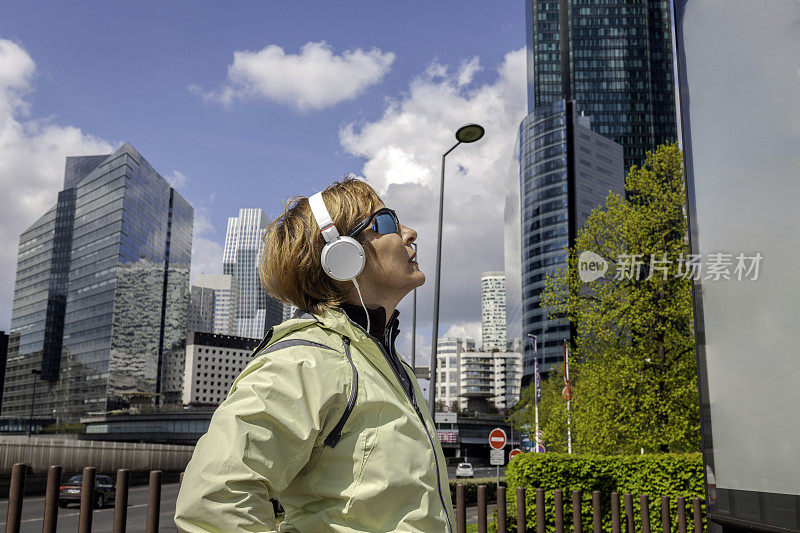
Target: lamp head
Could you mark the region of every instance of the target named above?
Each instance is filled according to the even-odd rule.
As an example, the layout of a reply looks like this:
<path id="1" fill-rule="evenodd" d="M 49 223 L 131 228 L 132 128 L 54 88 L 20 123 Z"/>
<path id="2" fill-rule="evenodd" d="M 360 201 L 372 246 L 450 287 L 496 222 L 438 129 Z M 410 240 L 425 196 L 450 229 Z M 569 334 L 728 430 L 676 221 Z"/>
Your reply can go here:
<path id="1" fill-rule="evenodd" d="M 462 143 L 471 143 L 479 140 L 483 137 L 485 130 L 481 125 L 472 123 L 461 126 L 456 132 L 455 136 L 458 141 Z"/>

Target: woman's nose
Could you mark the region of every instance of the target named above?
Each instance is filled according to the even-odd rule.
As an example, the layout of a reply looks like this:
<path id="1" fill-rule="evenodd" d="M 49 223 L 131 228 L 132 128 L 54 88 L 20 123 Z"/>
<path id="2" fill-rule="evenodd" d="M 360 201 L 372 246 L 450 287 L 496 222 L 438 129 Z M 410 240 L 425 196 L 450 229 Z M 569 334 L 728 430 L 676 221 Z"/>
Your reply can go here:
<path id="1" fill-rule="evenodd" d="M 401 235 L 405 244 L 410 244 L 414 242 L 417 237 L 417 232 L 413 229 L 406 226 L 401 225 Z"/>

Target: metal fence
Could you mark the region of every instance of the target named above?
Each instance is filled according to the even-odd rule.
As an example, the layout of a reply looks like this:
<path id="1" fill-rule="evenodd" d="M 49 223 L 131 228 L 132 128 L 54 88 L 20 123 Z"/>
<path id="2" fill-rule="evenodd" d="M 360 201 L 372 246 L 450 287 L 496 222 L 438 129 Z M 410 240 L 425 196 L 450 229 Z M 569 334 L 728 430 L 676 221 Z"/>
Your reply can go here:
<path id="1" fill-rule="evenodd" d="M 6 526 L 6 533 L 19 533 L 21 522 L 27 464 L 15 463 L 12 470 Z M 56 533 L 59 507 L 59 492 L 63 470 L 62 466 L 50 466 L 48 470 L 42 533 Z M 78 533 L 88 533 L 92 531 L 96 469 L 92 467 L 83 467 Z M 124 533 L 126 529 L 130 470 L 119 469 L 116 476 L 113 533 Z M 624 510 L 620 506 L 619 493 L 611 492 L 611 516 L 613 533 L 622 533 L 622 527 L 628 533 L 635 533 L 633 495 L 624 494 Z M 150 471 L 146 525 L 146 533 L 158 533 L 161 495 L 161 470 Z M 487 533 L 488 522 L 487 511 L 486 486 L 480 484 L 477 488 L 477 520 L 479 533 Z M 516 533 L 526 533 L 526 488 L 517 487 L 516 492 Z M 457 533 L 466 533 L 466 500 L 464 484 L 456 487 L 456 513 Z M 583 533 L 582 491 L 576 489 L 572 494 L 572 532 Z M 563 490 L 554 490 L 555 533 L 565 533 L 565 508 Z M 506 488 L 501 486 L 497 490 L 497 532 L 507 533 Z M 545 501 L 543 489 L 535 489 L 536 521 L 536 533 L 545 533 Z M 592 533 L 602 533 L 601 493 L 595 490 L 592 494 Z M 651 533 L 648 495 L 640 495 L 641 533 Z M 677 525 L 679 533 L 687 533 L 687 507 L 685 498 L 677 497 Z M 671 533 L 670 498 L 663 496 L 661 500 L 661 529 L 663 533 Z M 692 502 L 693 533 L 702 533 L 703 528 L 701 501 L 695 497 Z"/>
<path id="2" fill-rule="evenodd" d="M 9 495 L 6 525 L 6 533 L 16 533 L 20 531 L 27 465 L 20 463 L 13 464 Z M 59 492 L 63 468 L 59 466 L 50 466 L 48 470 L 42 533 L 56 533 L 59 507 Z M 84 467 L 82 473 L 79 521 L 78 533 L 90 533 L 92 529 L 92 521 L 95 501 L 94 496 L 96 471 L 95 467 Z M 113 533 L 124 533 L 126 529 L 130 470 L 119 469 L 116 476 Z M 161 493 L 161 470 L 152 470 L 149 479 L 146 529 L 146 533 L 157 533 L 159 529 L 159 520 Z"/>
<path id="3" fill-rule="evenodd" d="M 565 509 L 564 494 L 562 490 L 554 490 L 555 517 L 554 532 L 563 533 L 570 529 L 575 533 L 583 533 L 582 491 L 576 490 L 572 492 L 572 527 L 565 523 L 564 515 Z M 633 494 L 624 494 L 624 509 L 620 508 L 619 492 L 611 492 L 611 532 L 622 533 L 624 527 L 625 533 L 635 533 Z M 516 490 L 516 533 L 527 533 L 526 514 L 526 489 L 519 486 Z M 487 533 L 487 510 L 486 485 L 478 485 L 477 490 L 477 509 L 478 533 Z M 466 498 L 464 485 L 458 485 L 456 489 L 456 511 L 457 533 L 466 533 Z M 506 487 L 499 486 L 497 490 L 497 532 L 507 533 Z M 536 516 L 536 533 L 545 533 L 545 498 L 544 489 L 537 488 L 535 494 Z M 602 511 L 601 492 L 592 491 L 592 533 L 602 533 Z M 670 497 L 661 496 L 661 533 L 670 533 L 672 529 L 672 518 L 670 512 Z M 640 502 L 641 533 L 651 533 L 651 521 L 649 513 L 649 497 L 643 494 L 639 496 Z M 686 498 L 677 497 L 677 525 L 679 533 L 688 533 Z M 692 498 L 692 524 L 694 533 L 703 533 L 702 507 L 699 498 Z"/>

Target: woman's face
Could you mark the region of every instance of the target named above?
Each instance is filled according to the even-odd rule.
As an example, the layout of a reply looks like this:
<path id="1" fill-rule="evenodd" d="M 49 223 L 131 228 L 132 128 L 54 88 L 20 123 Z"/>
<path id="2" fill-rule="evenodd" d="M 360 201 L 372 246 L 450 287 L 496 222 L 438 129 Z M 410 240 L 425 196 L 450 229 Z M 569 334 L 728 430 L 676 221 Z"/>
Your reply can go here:
<path id="1" fill-rule="evenodd" d="M 410 228 L 400 224 L 400 232 L 383 235 L 376 233 L 371 227 L 364 230 L 361 234 L 363 241 L 370 244 L 374 253 L 367 253 L 367 260 L 363 271 L 358 277 L 359 284 L 368 286 L 377 297 L 400 300 L 413 289 L 425 283 L 425 275 L 420 271 L 416 259 L 416 252 L 411 245 L 417 237 L 416 231 Z M 385 205 L 380 204 L 375 207 L 376 211 Z"/>

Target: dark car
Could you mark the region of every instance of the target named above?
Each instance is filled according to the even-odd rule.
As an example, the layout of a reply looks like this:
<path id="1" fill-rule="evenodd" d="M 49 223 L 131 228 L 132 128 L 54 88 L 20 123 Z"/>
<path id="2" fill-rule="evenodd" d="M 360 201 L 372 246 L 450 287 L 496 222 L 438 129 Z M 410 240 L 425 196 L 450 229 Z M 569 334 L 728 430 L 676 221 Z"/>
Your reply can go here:
<path id="1" fill-rule="evenodd" d="M 95 479 L 94 504 L 95 508 L 101 508 L 106 504 L 114 501 L 115 495 L 115 483 L 110 477 L 102 475 L 97 475 Z M 81 499 L 82 481 L 82 475 L 76 475 L 69 478 L 67 482 L 60 486 L 59 499 L 59 507 L 65 507 L 70 503 L 80 503 Z"/>

